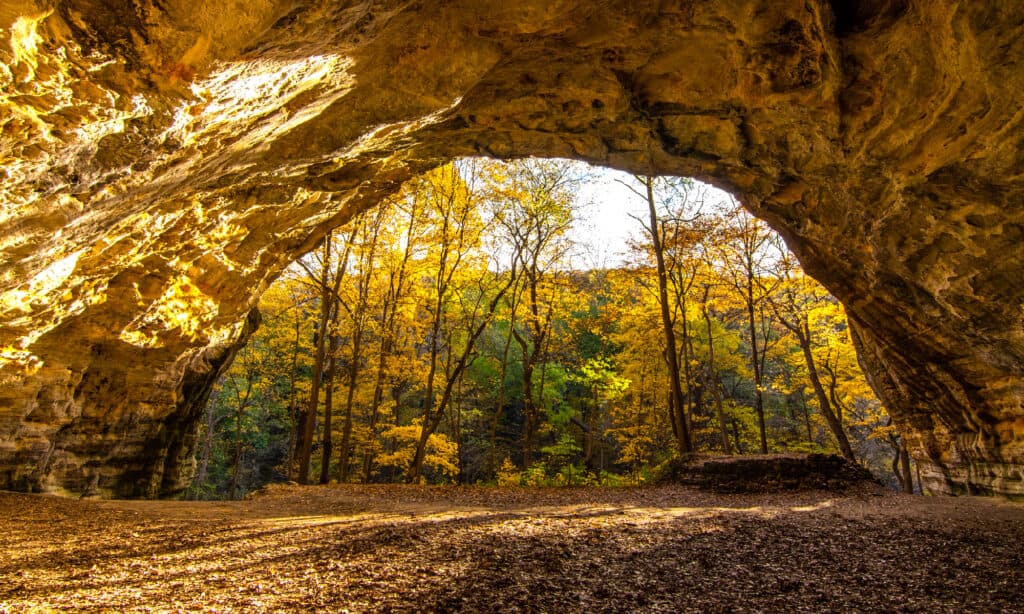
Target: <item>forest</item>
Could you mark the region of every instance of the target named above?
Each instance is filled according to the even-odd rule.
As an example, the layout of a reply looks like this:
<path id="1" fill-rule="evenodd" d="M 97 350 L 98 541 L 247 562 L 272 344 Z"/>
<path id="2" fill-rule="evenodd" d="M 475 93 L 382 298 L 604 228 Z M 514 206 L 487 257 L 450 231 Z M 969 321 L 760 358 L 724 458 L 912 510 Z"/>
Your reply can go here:
<path id="1" fill-rule="evenodd" d="M 258 306 L 260 326 L 214 387 L 202 422 L 191 499 L 237 498 L 269 482 L 487 484 L 537 486 L 642 484 L 657 481 L 666 462 L 698 455 L 830 452 L 860 463 L 897 490 L 915 492 L 912 460 L 858 365 L 854 341 L 841 304 L 803 271 L 780 237 L 736 202 L 709 198 L 709 187 L 691 179 L 635 176 L 619 180 L 632 200 L 634 238 L 621 262 L 592 266 L 581 250 L 579 225 L 589 168 L 571 161 L 534 159 L 510 162 L 467 158 L 439 167 L 407 183 L 391 198 L 335 230 L 267 289 Z"/>

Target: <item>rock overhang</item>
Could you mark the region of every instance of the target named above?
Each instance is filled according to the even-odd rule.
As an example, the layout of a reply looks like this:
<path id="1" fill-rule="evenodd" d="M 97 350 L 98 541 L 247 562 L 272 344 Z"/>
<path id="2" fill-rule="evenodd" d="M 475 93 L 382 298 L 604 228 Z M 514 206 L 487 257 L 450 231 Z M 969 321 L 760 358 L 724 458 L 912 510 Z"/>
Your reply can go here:
<path id="1" fill-rule="evenodd" d="M 694 176 L 724 186 L 780 232 L 808 270 L 846 304 L 866 372 L 905 435 L 932 491 L 1022 494 L 1024 485 L 1024 158 L 1021 154 L 1022 17 L 1010 1 L 977 5 L 758 1 L 653 3 L 527 2 L 506 6 L 475 2 L 305 2 L 276 0 L 217 7 L 191 2 L 15 1 L 0 11 L 3 121 L 0 148 L 5 164 L 0 255 L 0 483 L 18 489 L 97 487 L 127 497 L 169 494 L 184 485 L 202 391 L 255 324 L 247 316 L 260 293 L 284 267 L 355 212 L 372 206 L 407 179 L 448 159 L 469 155 L 570 157 L 634 172 Z"/>

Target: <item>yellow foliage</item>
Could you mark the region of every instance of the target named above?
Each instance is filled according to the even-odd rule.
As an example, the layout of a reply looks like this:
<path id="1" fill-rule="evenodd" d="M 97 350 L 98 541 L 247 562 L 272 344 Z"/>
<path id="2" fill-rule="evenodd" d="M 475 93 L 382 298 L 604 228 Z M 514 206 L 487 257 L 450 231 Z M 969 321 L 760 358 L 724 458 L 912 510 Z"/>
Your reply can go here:
<path id="1" fill-rule="evenodd" d="M 377 463 L 383 467 L 393 467 L 404 472 L 409 468 L 413 460 L 416 445 L 421 435 L 422 429 L 421 422 L 405 426 L 392 426 L 381 435 L 385 438 L 393 438 L 397 444 L 394 452 L 378 456 Z M 454 479 L 458 474 L 457 458 L 458 450 L 457 443 L 440 433 L 434 433 L 428 437 L 424 462 L 425 467 L 448 479 Z"/>
<path id="2" fill-rule="evenodd" d="M 522 482 L 522 474 L 507 456 L 503 461 L 501 466 L 497 472 L 497 480 L 498 486 L 503 487 L 520 486 Z"/>

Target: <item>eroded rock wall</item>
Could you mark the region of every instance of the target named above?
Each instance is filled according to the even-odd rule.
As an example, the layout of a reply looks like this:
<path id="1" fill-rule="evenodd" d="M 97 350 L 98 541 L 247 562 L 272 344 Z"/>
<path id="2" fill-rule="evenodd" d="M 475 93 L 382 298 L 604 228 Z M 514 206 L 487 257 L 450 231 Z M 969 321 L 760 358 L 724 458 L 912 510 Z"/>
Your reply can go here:
<path id="1" fill-rule="evenodd" d="M 187 481 L 195 399 L 254 323 L 245 316 L 280 270 L 355 212 L 372 206 L 413 175 L 458 155 L 563 156 L 636 172 L 695 176 L 727 188 L 781 232 L 806 268 L 846 304 L 868 374 L 921 462 L 927 486 L 937 492 L 1024 493 L 1024 155 L 1020 91 L 1024 91 L 1024 15 L 1015 2 L 805 1 L 553 2 L 343 2 L 280 0 L 219 4 L 186 0 L 13 0 L 0 7 L 0 204 L 0 488 L 90 490 L 125 496 L 171 495 Z"/>

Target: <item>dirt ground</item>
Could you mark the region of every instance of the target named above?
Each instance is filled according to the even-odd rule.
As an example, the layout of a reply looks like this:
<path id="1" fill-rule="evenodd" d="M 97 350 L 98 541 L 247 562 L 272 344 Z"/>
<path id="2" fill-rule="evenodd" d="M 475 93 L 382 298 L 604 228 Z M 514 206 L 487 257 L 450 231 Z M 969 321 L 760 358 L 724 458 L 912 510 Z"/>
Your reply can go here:
<path id="1" fill-rule="evenodd" d="M 273 487 L 244 502 L 84 501 L 0 492 L 0 612 L 71 610 L 75 611 L 574 612 L 837 612 L 860 611 L 974 612 L 1024 611 L 1024 506 L 986 499 L 909 497 L 867 487 L 845 494 L 815 491 L 766 495 L 715 495 L 681 487 L 547 490 L 382 486 Z"/>

